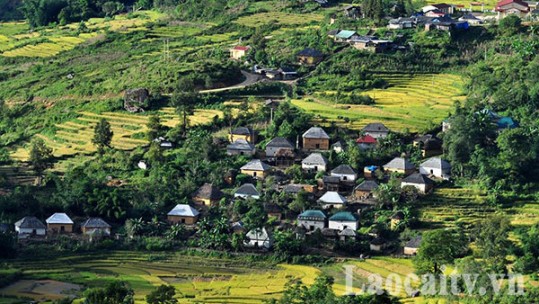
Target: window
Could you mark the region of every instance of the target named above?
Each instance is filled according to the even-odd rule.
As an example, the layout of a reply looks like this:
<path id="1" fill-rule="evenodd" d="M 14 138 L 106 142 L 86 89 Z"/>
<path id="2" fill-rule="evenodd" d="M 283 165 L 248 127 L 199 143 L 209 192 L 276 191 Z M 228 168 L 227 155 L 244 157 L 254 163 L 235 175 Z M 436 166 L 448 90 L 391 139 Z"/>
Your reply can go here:
<path id="1" fill-rule="evenodd" d="M 63 226 L 60 227 L 60 232 L 65 232 L 65 227 Z"/>
<path id="2" fill-rule="evenodd" d="M 317 150 L 318 149 L 320 148 L 320 144 L 316 144 L 315 146 Z"/>
<path id="3" fill-rule="evenodd" d="M 253 172 L 253 177 L 256 177 L 257 176 L 257 172 Z"/>
<path id="4" fill-rule="evenodd" d="M 433 174 L 433 170 L 430 170 L 430 173 Z"/>
<path id="5" fill-rule="evenodd" d="M 347 180 L 347 176 L 343 176 L 343 180 L 346 181 Z"/>
<path id="6" fill-rule="evenodd" d="M 182 218 L 181 221 L 182 224 L 185 224 L 185 218 Z"/>

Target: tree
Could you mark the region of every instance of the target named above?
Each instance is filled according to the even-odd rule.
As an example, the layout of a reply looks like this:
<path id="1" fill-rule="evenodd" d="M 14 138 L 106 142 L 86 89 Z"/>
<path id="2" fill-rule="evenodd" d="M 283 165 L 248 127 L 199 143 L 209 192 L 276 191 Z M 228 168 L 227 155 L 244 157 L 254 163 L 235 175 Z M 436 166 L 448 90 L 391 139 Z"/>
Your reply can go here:
<path id="1" fill-rule="evenodd" d="M 95 288 L 89 289 L 84 292 L 84 298 L 85 296 L 84 304 L 134 304 L 134 291 L 129 286 L 126 282 L 120 281 L 115 281 L 110 283 L 104 288 Z"/>
<path id="2" fill-rule="evenodd" d="M 111 126 L 109 122 L 103 118 L 96 124 L 94 131 L 94 137 L 92 140 L 93 144 L 97 146 L 98 153 L 103 154 L 105 147 L 110 147 L 113 135 L 113 131 L 111 130 Z"/>
<path id="3" fill-rule="evenodd" d="M 200 98 L 198 93 L 196 92 L 194 83 L 192 79 L 187 78 L 183 78 L 179 80 L 178 85 L 174 91 L 171 100 L 172 105 L 176 110 L 182 120 L 182 129 L 183 137 L 186 137 L 188 126 L 188 116 L 192 114 L 194 109 L 194 105 L 197 103 Z"/>
<path id="4" fill-rule="evenodd" d="M 102 4 L 102 8 L 103 14 L 104 12 L 107 17 L 111 17 L 124 9 L 124 5 L 122 3 L 110 1 Z"/>
<path id="5" fill-rule="evenodd" d="M 175 294 L 176 294 L 175 289 L 173 286 L 169 285 L 160 285 L 158 288 L 146 296 L 146 302 L 149 304 L 174 304 L 178 303 L 177 299 L 174 298 Z"/>
<path id="6" fill-rule="evenodd" d="M 16 254 L 16 250 L 17 240 L 14 234 L 10 232 L 0 232 L 0 258 L 11 258 L 15 256 Z"/>
<path id="7" fill-rule="evenodd" d="M 475 243 L 481 256 L 487 263 L 493 271 L 505 271 L 506 257 L 508 254 L 511 247 L 511 243 L 508 238 L 511 230 L 511 225 L 509 219 L 503 216 L 492 216 L 481 221 L 477 224 L 474 233 Z"/>
<path id="8" fill-rule="evenodd" d="M 499 21 L 499 29 L 500 33 L 507 36 L 511 36 L 519 32 L 520 30 L 522 20 L 516 15 L 510 14 L 512 15 L 507 16 Z"/>
<path id="9" fill-rule="evenodd" d="M 29 162 L 32 166 L 34 170 L 40 178 L 45 170 L 53 166 L 52 160 L 53 161 L 52 149 L 46 146 L 45 142 L 40 138 L 34 138 L 32 141 L 29 156 Z"/>
<path id="10" fill-rule="evenodd" d="M 459 237 L 448 230 L 439 229 L 439 230 L 428 231 L 423 234 L 421 244 L 417 255 L 413 261 L 417 271 L 419 274 L 428 273 L 440 274 L 442 271 L 441 266 L 445 264 L 450 264 L 462 253 L 465 246 L 464 242 Z"/>
<path id="11" fill-rule="evenodd" d="M 276 231 L 274 234 L 274 249 L 275 253 L 280 254 L 285 257 L 288 257 L 301 254 L 302 250 L 302 245 L 301 241 L 296 238 L 295 233 L 288 231 Z"/>
<path id="12" fill-rule="evenodd" d="M 148 130 L 146 135 L 148 140 L 150 143 L 161 136 L 164 130 L 163 129 L 160 118 L 158 115 L 153 115 L 149 117 L 149 119 L 147 125 Z"/>

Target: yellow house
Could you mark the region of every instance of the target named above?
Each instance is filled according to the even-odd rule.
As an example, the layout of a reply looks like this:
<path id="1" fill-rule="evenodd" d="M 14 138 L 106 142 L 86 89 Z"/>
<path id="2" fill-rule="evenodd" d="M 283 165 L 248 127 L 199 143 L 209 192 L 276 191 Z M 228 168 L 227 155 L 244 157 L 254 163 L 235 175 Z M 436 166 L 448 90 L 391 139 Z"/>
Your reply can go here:
<path id="1" fill-rule="evenodd" d="M 385 172 L 390 173 L 397 173 L 407 175 L 411 174 L 415 172 L 415 166 L 410 162 L 406 159 L 400 157 L 396 157 L 388 163 L 387 164 L 383 166 Z"/>
<path id="2" fill-rule="evenodd" d="M 207 206 L 214 204 L 220 201 L 220 200 L 223 196 L 223 193 L 216 187 L 212 184 L 206 183 L 198 189 L 193 196 L 193 201 L 196 203 L 201 204 Z"/>
<path id="3" fill-rule="evenodd" d="M 247 127 L 239 127 L 232 130 L 229 136 L 229 140 L 230 142 L 234 142 L 241 139 L 247 141 L 248 143 L 255 144 L 256 142 L 256 138 L 254 130 L 251 129 Z"/>
<path id="4" fill-rule="evenodd" d="M 323 55 L 320 51 L 310 48 L 306 48 L 297 54 L 297 59 L 299 64 L 308 65 L 314 65 L 322 61 L 323 57 Z"/>
<path id="5" fill-rule="evenodd" d="M 246 56 L 250 49 L 250 47 L 248 46 L 235 46 L 234 48 L 230 49 L 230 57 L 233 59 L 238 60 L 245 56 Z"/>
<path id="6" fill-rule="evenodd" d="M 72 233 L 73 231 L 74 222 L 64 213 L 55 213 L 46 220 L 47 226 L 47 232 L 50 233 Z"/>
<path id="7" fill-rule="evenodd" d="M 240 168 L 242 174 L 245 174 L 253 177 L 257 179 L 264 179 L 269 174 L 271 170 L 271 166 L 257 159 L 258 160 L 253 160 L 248 163 Z"/>

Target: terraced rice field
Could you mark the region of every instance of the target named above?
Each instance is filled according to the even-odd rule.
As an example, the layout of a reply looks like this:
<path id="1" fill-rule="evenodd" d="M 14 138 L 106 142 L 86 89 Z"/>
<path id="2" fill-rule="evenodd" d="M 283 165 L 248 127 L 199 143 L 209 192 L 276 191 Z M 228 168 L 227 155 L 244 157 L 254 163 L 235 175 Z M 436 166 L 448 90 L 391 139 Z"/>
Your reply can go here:
<path id="1" fill-rule="evenodd" d="M 102 18 L 92 18 L 86 22 L 86 26 L 91 32 L 88 33 L 76 34 L 75 30 L 79 27 L 79 23 L 70 24 L 58 30 L 45 30 L 42 34 L 38 32 L 29 32 L 29 28 L 27 24 L 23 23 L 0 23 L 0 55 L 6 57 L 51 57 L 65 51 L 70 50 L 96 36 L 103 33 L 107 29 L 111 31 L 126 31 L 145 30 L 144 25 L 149 22 L 157 20 L 163 15 L 153 11 L 142 11 L 134 14 L 139 18 L 129 18 L 125 15 L 116 16 L 115 18 L 110 20 Z M 44 42 L 42 38 L 47 38 Z"/>
<path id="2" fill-rule="evenodd" d="M 336 104 L 326 100 L 322 97 L 313 96 L 311 99 L 293 100 L 293 104 L 315 115 L 317 124 L 328 124 L 333 121 L 340 125 L 353 129 L 360 129 L 367 124 L 373 122 L 382 122 L 392 129 L 398 131 L 406 129 L 413 131 L 420 131 L 432 125 L 440 123 L 450 112 L 455 101 L 464 99 L 462 89 L 463 81 L 460 76 L 447 74 L 422 74 L 418 75 L 406 74 L 376 74 L 390 84 L 390 88 L 369 90 L 363 93 L 375 99 L 375 106 Z M 350 122 L 345 122 L 343 118 L 348 118 Z M 330 95 L 335 92 L 325 92 Z"/>
<path id="3" fill-rule="evenodd" d="M 243 25 L 253 27 L 257 27 L 264 24 L 270 23 L 274 23 L 278 24 L 282 26 L 295 26 L 308 24 L 312 22 L 319 22 L 323 19 L 323 15 L 313 14 L 299 14 L 280 12 L 266 12 L 264 13 L 259 13 L 241 17 L 233 22 Z"/>
<path id="4" fill-rule="evenodd" d="M 80 116 L 77 119 L 56 125 L 56 131 L 53 136 L 49 136 L 42 134 L 35 135 L 41 138 L 45 141 L 47 145 L 53 149 L 53 155 L 57 157 L 71 156 L 78 154 L 90 154 L 95 152 L 95 148 L 91 141 L 94 134 L 94 128 L 98 121 L 103 118 L 109 122 L 114 133 L 111 144 L 114 148 L 124 150 L 131 150 L 139 146 L 143 146 L 149 144 L 144 137 L 149 116 L 143 115 L 126 113 L 106 112 L 99 114 L 88 112 L 79 112 Z M 221 116 L 223 112 L 216 110 L 196 109 L 193 115 L 189 116 L 189 123 L 191 126 L 210 123 L 215 116 Z M 170 107 L 166 107 L 161 109 L 159 113 L 163 124 L 169 127 L 173 127 L 180 123 L 180 120 L 174 109 Z M 26 160 L 28 156 L 28 152 L 26 148 L 22 147 L 15 151 L 12 157 L 18 160 Z"/>
<path id="5" fill-rule="evenodd" d="M 158 261 L 150 262 L 150 254 L 142 254 L 138 252 L 117 252 L 104 255 L 95 254 L 87 256 L 70 256 L 54 259 L 48 259 L 46 263 L 42 261 L 16 261 L 10 266 L 24 270 L 25 279 L 51 279 L 63 282 L 68 282 L 90 287 L 97 286 L 102 286 L 107 282 L 120 279 L 129 282 L 135 291 L 136 303 L 144 303 L 144 296 L 160 284 L 169 284 L 176 287 L 179 303 L 261 303 L 265 300 L 278 296 L 282 291 L 284 286 L 290 279 L 297 278 L 301 279 L 307 284 L 312 284 L 320 271 L 314 267 L 294 265 L 280 265 L 274 269 L 253 265 L 240 260 L 215 259 L 187 256 L 183 256 L 179 254 L 159 254 Z"/>

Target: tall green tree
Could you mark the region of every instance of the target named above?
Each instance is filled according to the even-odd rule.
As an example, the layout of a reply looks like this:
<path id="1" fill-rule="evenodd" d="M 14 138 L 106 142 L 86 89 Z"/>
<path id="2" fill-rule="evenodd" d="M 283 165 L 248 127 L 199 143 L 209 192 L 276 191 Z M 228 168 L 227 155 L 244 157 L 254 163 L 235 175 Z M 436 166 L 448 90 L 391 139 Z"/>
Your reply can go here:
<path id="1" fill-rule="evenodd" d="M 175 289 L 173 286 L 169 285 L 160 285 L 158 288 L 146 296 L 146 302 L 149 304 L 174 304 L 178 303 L 178 300 L 173 297 L 177 294 L 176 293 Z"/>
<path id="2" fill-rule="evenodd" d="M 418 273 L 421 274 L 428 273 L 439 274 L 443 271 L 441 267 L 445 264 L 450 264 L 461 254 L 466 245 L 462 239 L 457 235 L 448 230 L 440 229 L 439 230 L 427 231 L 422 236 L 422 241 L 418 253 L 413 262 Z"/>
<path id="3" fill-rule="evenodd" d="M 29 162 L 33 168 L 40 178 L 45 170 L 49 168 L 52 168 L 53 164 L 53 157 L 51 148 L 47 147 L 43 139 L 39 138 L 34 138 L 31 143 L 31 146 L 29 156 Z"/>
<path id="4" fill-rule="evenodd" d="M 162 136 L 164 129 L 159 116 L 157 115 L 153 115 L 151 116 L 150 116 L 147 124 L 147 128 L 148 130 L 146 134 L 147 138 L 150 143 L 161 136 Z"/>
<path id="5" fill-rule="evenodd" d="M 92 140 L 93 144 L 97 146 L 98 153 L 103 154 L 105 147 L 111 147 L 111 143 L 113 135 L 113 131 L 111 129 L 111 125 L 106 119 L 102 118 L 96 125 L 94 131 L 94 136 Z"/>
<path id="6" fill-rule="evenodd" d="M 510 251 L 512 244 L 509 238 L 509 233 L 511 230 L 511 225 L 509 219 L 503 216 L 492 216 L 480 221 L 476 226 L 474 232 L 475 243 L 480 255 L 487 263 L 491 268 L 491 270 L 504 272 L 507 262 L 506 258 Z"/>
<path id="7" fill-rule="evenodd" d="M 181 126 L 183 137 L 185 138 L 187 133 L 188 127 L 188 116 L 192 114 L 194 110 L 194 108 L 200 97 L 195 87 L 193 80 L 189 78 L 181 78 L 178 82 L 178 84 L 172 95 L 171 102 L 172 106 L 175 108 L 177 113 L 179 114 L 182 121 Z"/>

